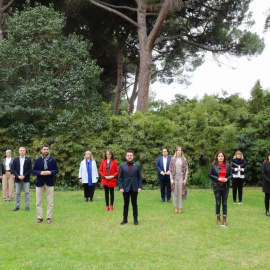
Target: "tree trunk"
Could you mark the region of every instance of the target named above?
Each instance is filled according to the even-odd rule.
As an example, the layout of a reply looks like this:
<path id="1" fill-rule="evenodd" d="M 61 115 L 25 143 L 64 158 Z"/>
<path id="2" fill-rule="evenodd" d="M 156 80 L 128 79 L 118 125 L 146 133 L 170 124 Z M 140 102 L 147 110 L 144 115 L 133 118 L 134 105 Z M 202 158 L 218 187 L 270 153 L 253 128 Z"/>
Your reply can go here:
<path id="1" fill-rule="evenodd" d="M 138 85 L 139 71 L 139 65 L 138 63 L 135 76 L 133 89 L 132 94 L 130 100 L 129 108 L 128 113 L 129 115 L 133 113 L 134 111 L 134 106 L 135 108 L 134 104 L 137 97 L 138 92 L 137 89 Z"/>
<path id="2" fill-rule="evenodd" d="M 123 46 L 121 43 L 119 46 L 117 61 L 117 84 L 115 101 L 114 108 L 114 115 L 118 115 L 119 108 L 121 97 L 122 89 L 123 71 Z"/>
<path id="3" fill-rule="evenodd" d="M 0 0 L 0 39 L 4 38 L 3 37 L 3 31 L 2 26 L 4 19 L 4 12 L 12 5 L 15 0 L 10 0 L 4 7 L 4 0 Z"/>

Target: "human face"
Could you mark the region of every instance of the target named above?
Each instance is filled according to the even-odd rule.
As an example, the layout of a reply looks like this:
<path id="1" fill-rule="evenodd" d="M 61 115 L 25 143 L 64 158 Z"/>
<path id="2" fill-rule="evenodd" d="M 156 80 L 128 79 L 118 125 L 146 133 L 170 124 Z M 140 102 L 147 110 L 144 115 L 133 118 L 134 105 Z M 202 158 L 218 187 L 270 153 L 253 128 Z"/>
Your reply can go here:
<path id="1" fill-rule="evenodd" d="M 85 156 L 85 158 L 89 160 L 91 158 L 91 154 L 90 153 L 86 153 Z"/>
<path id="2" fill-rule="evenodd" d="M 6 157 L 9 157 L 7 158 L 11 157 L 12 153 L 11 152 L 7 152 L 9 153 L 6 153 Z"/>
<path id="3" fill-rule="evenodd" d="M 43 147 L 41 150 L 42 155 L 44 156 L 48 156 L 50 152 L 50 151 L 49 147 Z"/>
<path id="4" fill-rule="evenodd" d="M 180 148 L 178 148 L 176 152 L 176 156 L 179 157 L 181 157 L 182 153 L 182 149 Z"/>
<path id="5" fill-rule="evenodd" d="M 270 163 L 270 155 L 268 155 L 268 160 Z"/>
<path id="6" fill-rule="evenodd" d="M 133 161 L 134 157 L 133 153 L 129 152 L 127 153 L 126 154 L 126 160 L 129 162 Z"/>
<path id="7" fill-rule="evenodd" d="M 165 157 L 169 156 L 168 155 L 168 153 L 167 149 L 163 149 L 162 151 L 162 155 Z"/>
<path id="8" fill-rule="evenodd" d="M 242 155 L 238 153 L 236 156 L 237 159 L 241 159 L 242 157 Z"/>
<path id="9" fill-rule="evenodd" d="M 22 157 L 24 157 L 26 152 L 26 149 L 24 147 L 20 147 L 22 148 L 19 148 L 19 155 Z"/>
<path id="10" fill-rule="evenodd" d="M 107 151 L 106 153 L 106 157 L 109 161 L 111 159 L 112 155 L 111 153 Z"/>
<path id="11" fill-rule="evenodd" d="M 224 161 L 224 155 L 221 153 L 219 153 L 217 159 L 218 157 L 218 162 L 221 163 L 225 162 Z"/>

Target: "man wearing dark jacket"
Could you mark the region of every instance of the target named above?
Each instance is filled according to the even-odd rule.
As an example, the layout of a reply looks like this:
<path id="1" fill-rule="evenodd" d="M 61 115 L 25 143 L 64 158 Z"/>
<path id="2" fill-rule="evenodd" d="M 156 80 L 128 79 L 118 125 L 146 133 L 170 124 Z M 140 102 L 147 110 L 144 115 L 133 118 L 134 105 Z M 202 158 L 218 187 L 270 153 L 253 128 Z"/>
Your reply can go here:
<path id="1" fill-rule="evenodd" d="M 46 192 L 47 202 L 47 224 L 50 224 L 52 215 L 53 207 L 53 203 L 54 181 L 54 176 L 58 173 L 58 169 L 56 161 L 53 157 L 50 156 L 50 145 L 44 144 L 41 149 L 42 155 L 37 159 L 35 161 L 33 169 L 33 174 L 37 176 L 36 181 L 36 197 L 37 219 L 36 223 L 38 224 L 43 221 L 42 200 L 43 195 L 44 191 Z"/>
<path id="2" fill-rule="evenodd" d="M 20 207 L 20 201 L 21 189 L 23 188 L 25 195 L 25 210 L 29 211 L 30 193 L 29 191 L 30 187 L 30 175 L 32 171 L 32 163 L 30 158 L 25 156 L 26 152 L 26 150 L 23 146 L 19 148 L 19 155 L 21 156 L 14 159 L 11 167 L 11 171 L 12 173 L 15 177 L 16 195 L 16 202 L 15 207 L 12 211 L 18 211 Z"/>
<path id="3" fill-rule="evenodd" d="M 133 209 L 134 225 L 138 225 L 138 213 L 137 200 L 138 192 L 141 192 L 142 186 L 141 169 L 139 164 L 133 161 L 134 157 L 133 151 L 128 150 L 126 153 L 126 162 L 122 163 L 119 168 L 118 183 L 120 192 L 123 193 L 124 202 L 123 221 L 119 225 L 123 225 L 127 223 L 129 205 L 130 197 L 131 199 Z"/>

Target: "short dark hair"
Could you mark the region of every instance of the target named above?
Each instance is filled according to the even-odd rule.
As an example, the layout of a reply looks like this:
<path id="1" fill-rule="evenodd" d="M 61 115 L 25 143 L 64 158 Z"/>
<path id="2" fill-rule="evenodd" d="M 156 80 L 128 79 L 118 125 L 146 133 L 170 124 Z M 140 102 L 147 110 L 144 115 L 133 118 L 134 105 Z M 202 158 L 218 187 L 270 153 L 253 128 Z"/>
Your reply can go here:
<path id="1" fill-rule="evenodd" d="M 126 155 L 128 153 L 132 153 L 134 156 L 134 152 L 131 150 L 126 150 Z"/>
<path id="2" fill-rule="evenodd" d="M 163 152 L 164 148 L 167 152 L 169 152 L 168 149 L 169 148 L 163 147 L 162 150 Z"/>
<path id="3" fill-rule="evenodd" d="M 111 149 L 107 149 L 105 152 L 104 157 L 104 159 L 107 159 L 106 155 L 108 151 L 111 155 L 111 159 L 113 160 L 114 159 L 114 155 Z"/>
<path id="4" fill-rule="evenodd" d="M 43 144 L 41 148 L 41 149 L 45 148 L 49 148 L 50 150 L 50 145 L 48 144 Z"/>

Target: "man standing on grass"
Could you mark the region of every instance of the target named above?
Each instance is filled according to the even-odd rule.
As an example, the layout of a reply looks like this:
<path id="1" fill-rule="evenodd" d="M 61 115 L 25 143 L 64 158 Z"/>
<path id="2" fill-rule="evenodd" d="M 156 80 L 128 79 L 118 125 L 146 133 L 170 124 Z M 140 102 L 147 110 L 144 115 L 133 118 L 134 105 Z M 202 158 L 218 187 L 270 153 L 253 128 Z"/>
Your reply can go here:
<path id="1" fill-rule="evenodd" d="M 21 156 L 14 159 L 11 167 L 11 171 L 12 173 L 15 177 L 16 195 L 16 202 L 15 207 L 12 211 L 18 211 L 20 207 L 20 201 L 21 189 L 23 188 L 25 195 L 25 210 L 29 211 L 30 194 L 29 189 L 30 191 L 30 175 L 32 171 L 32 163 L 30 158 L 25 156 L 26 152 L 26 150 L 23 146 L 19 148 L 19 155 Z"/>
<path id="2" fill-rule="evenodd" d="M 130 196 L 131 200 L 133 209 L 134 225 L 138 225 L 138 216 L 137 197 L 139 192 L 141 192 L 142 186 L 141 169 L 139 164 L 133 161 L 134 157 L 133 151 L 127 149 L 126 154 L 126 162 L 122 163 L 119 168 L 118 183 L 120 192 L 123 193 L 124 202 L 123 217 L 123 221 L 119 224 L 124 226 L 128 221 L 128 215 Z"/>
<path id="3" fill-rule="evenodd" d="M 165 202 L 165 194 L 167 198 L 167 202 L 170 203 L 171 196 L 171 192 L 170 173 L 169 168 L 170 162 L 172 157 L 168 155 L 168 149 L 164 148 L 163 148 L 162 152 L 162 156 L 158 158 L 156 162 L 156 166 L 158 173 L 158 178 L 160 181 L 161 201 L 164 202 Z M 165 189 L 167 190 L 167 194 L 166 194 Z"/>
<path id="4" fill-rule="evenodd" d="M 52 215 L 53 207 L 53 203 L 54 181 L 54 175 L 58 174 L 58 169 L 56 161 L 53 157 L 50 156 L 50 147 L 48 144 L 44 144 L 41 149 L 42 155 L 37 159 L 35 161 L 33 169 L 33 174 L 37 176 L 36 181 L 36 199 L 37 219 L 36 223 L 38 224 L 43 221 L 42 200 L 44 191 L 46 192 L 47 202 L 47 224 L 50 224 Z"/>

